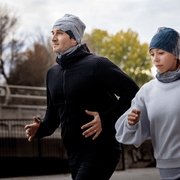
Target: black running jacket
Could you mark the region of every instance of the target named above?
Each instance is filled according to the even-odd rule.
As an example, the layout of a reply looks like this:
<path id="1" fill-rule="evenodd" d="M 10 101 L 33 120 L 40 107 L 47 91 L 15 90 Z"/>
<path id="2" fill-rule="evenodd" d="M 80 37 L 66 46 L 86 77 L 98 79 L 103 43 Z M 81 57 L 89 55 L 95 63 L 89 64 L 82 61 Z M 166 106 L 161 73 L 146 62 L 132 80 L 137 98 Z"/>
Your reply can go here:
<path id="1" fill-rule="evenodd" d="M 117 120 L 130 106 L 132 100 L 139 89 L 135 82 L 113 63 L 106 58 L 94 55 L 88 52 L 81 45 L 76 51 L 69 55 L 56 60 L 57 64 L 50 69 L 47 74 L 47 108 L 45 116 L 35 137 L 42 137 L 51 135 L 60 124 L 62 129 L 61 136 L 68 153 L 77 152 L 89 146 L 101 155 L 109 157 L 114 157 L 119 154 L 119 144 L 114 137 L 116 132 L 114 127 Z M 96 140 L 92 140 L 93 136 L 86 138 L 81 134 L 86 130 L 81 130 L 81 126 L 93 120 L 95 118 L 86 114 L 85 110 L 94 111 L 98 112 L 100 116 L 102 124 L 102 132 Z M 117 96 L 120 97 L 118 100 Z"/>

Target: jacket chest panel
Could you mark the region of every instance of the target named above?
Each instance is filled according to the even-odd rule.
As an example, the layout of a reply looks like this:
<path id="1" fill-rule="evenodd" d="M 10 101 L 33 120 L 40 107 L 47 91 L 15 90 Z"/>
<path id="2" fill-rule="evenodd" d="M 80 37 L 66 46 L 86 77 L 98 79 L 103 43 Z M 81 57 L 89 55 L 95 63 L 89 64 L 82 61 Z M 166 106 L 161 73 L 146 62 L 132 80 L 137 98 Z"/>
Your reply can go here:
<path id="1" fill-rule="evenodd" d="M 91 72 L 87 72 L 85 69 L 81 68 L 82 69 L 73 68 L 71 69 L 65 69 L 60 71 L 52 76 L 51 77 L 49 81 L 50 85 L 49 86 L 51 96 L 54 102 L 60 104 L 58 103 L 63 103 L 68 100 L 68 102 L 75 101 L 82 101 L 86 95 L 87 97 L 89 93 L 89 92 L 93 93 L 95 84 L 95 82 L 93 78 L 93 74 Z"/>
<path id="2" fill-rule="evenodd" d="M 66 97 L 66 98 L 71 100 L 74 99 L 79 99 L 79 101 L 81 97 L 86 96 L 90 93 L 88 92 L 92 92 L 92 93 L 95 82 L 94 83 L 93 75 L 90 73 L 85 73 L 85 71 L 83 70 L 76 71 L 74 70 L 66 70 L 64 81 L 65 80 L 64 88 Z"/>

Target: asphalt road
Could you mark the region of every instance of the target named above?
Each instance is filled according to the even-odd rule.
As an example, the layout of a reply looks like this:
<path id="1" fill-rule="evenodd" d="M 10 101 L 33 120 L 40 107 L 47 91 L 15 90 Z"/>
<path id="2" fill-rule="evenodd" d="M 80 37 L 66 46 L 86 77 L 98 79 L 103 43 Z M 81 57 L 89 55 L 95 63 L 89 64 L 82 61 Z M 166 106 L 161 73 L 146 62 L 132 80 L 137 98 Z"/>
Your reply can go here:
<path id="1" fill-rule="evenodd" d="M 130 169 L 123 171 L 115 171 L 113 175 L 110 180 L 161 180 L 160 177 L 158 169 L 154 168 L 145 168 L 141 169 Z M 69 174 L 64 174 L 60 175 L 39 176 L 21 177 L 5 178 L 1 178 L 1 180 L 71 180 L 71 175 Z"/>

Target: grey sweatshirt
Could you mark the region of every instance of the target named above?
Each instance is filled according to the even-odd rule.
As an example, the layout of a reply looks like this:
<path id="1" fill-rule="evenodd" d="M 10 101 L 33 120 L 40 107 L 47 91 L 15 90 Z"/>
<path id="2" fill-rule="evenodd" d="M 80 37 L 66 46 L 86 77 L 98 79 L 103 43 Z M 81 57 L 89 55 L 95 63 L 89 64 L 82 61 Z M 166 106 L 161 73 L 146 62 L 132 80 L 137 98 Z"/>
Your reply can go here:
<path id="1" fill-rule="evenodd" d="M 118 120 L 115 125 L 116 131 L 116 138 L 120 143 L 129 144 L 133 144 L 138 148 L 144 140 L 145 141 L 148 137 L 151 137 L 154 149 L 154 155 L 157 162 L 157 168 L 175 168 L 180 167 L 180 79 L 174 82 L 168 83 L 163 83 L 155 79 L 144 85 L 140 90 L 132 101 L 131 108 L 124 113 Z M 128 114 L 130 114 L 133 109 L 137 109 L 141 111 L 140 118 L 139 122 L 136 125 L 132 126 L 127 123 Z"/>

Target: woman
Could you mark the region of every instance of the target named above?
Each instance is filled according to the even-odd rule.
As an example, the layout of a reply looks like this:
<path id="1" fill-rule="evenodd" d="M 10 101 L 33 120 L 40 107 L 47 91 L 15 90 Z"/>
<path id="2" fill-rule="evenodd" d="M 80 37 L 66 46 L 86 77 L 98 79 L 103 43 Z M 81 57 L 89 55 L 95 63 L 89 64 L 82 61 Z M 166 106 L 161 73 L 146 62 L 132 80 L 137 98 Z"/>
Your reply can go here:
<path id="1" fill-rule="evenodd" d="M 157 72 L 156 78 L 143 86 L 132 101 L 131 108 L 122 115 L 116 123 L 115 127 L 117 132 L 116 134 L 116 138 L 120 143 L 129 144 L 134 144 L 137 148 L 149 137 L 151 137 L 154 149 L 154 154 L 161 177 L 162 180 L 173 180 L 180 179 L 180 66 L 179 59 L 180 51 L 179 47 L 180 43 L 180 37 L 178 32 L 170 28 L 163 27 L 158 29 L 157 33 L 154 36 L 151 41 L 149 50 L 153 59 L 153 63 L 156 67 L 158 71 Z"/>

